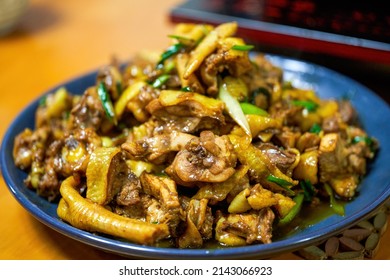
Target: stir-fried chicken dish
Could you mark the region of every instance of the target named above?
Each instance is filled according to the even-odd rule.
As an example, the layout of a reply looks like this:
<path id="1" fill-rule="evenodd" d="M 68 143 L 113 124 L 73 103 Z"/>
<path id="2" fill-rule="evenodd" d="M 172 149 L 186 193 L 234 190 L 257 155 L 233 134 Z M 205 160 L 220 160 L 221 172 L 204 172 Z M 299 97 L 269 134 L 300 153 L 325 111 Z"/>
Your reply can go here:
<path id="1" fill-rule="evenodd" d="M 237 29 L 235 21 L 215 26 L 200 24 L 178 24 L 169 39 L 173 41 L 168 48 L 158 53 L 141 53 L 124 65 L 113 62 L 98 71 L 95 84 L 78 93 L 70 92 L 63 86 L 42 99 L 36 112 L 36 128 L 27 128 L 16 137 L 13 152 L 16 165 L 28 173 L 25 184 L 41 196 L 58 205 L 58 215 L 63 221 L 83 230 L 105 234 L 140 244 L 157 245 L 166 242 L 177 248 L 203 248 L 207 242 L 216 242 L 224 246 L 240 246 L 272 242 L 275 231 L 295 219 L 303 205 L 313 208 L 325 201 L 342 216 L 343 210 L 337 202 L 350 200 L 357 196 L 359 183 L 367 172 L 369 161 L 374 158 L 378 144 L 359 124 L 358 115 L 348 100 L 324 100 L 319 98 L 314 90 L 294 87 L 292 81 L 283 81 L 283 70 L 272 64 L 264 55 L 250 52 L 252 46 L 235 36 Z"/>

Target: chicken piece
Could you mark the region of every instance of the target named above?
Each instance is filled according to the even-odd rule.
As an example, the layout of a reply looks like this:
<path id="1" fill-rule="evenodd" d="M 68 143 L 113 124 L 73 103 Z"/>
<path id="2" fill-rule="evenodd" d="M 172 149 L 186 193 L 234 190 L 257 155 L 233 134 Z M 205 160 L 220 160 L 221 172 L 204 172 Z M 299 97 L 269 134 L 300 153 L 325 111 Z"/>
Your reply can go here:
<path id="1" fill-rule="evenodd" d="M 67 177 L 76 172 L 80 172 L 85 175 L 90 154 L 97 148 L 102 146 L 102 140 L 91 127 L 85 129 L 75 129 L 68 134 L 62 139 L 57 141 L 53 141 L 49 147 L 47 153 L 47 157 L 46 161 L 53 161 L 54 169 L 60 176 Z"/>
<path id="2" fill-rule="evenodd" d="M 230 196 L 235 197 L 241 190 L 249 188 L 249 179 L 247 173 L 249 168 L 244 165 L 240 165 L 237 169 L 235 173 L 229 178 L 225 181 L 220 183 L 208 183 L 204 184 L 200 187 L 198 191 L 192 198 L 199 199 L 203 198 L 207 199 L 210 205 L 214 205 L 221 201 L 222 201 L 226 198 L 228 202 L 231 201 Z"/>
<path id="3" fill-rule="evenodd" d="M 158 98 L 152 101 L 145 107 L 151 114 L 159 118 L 169 119 L 170 116 L 187 117 L 210 118 L 215 119 L 223 123 L 224 119 L 223 110 L 224 112 L 224 103 L 219 100 L 207 97 L 198 93 L 169 90 L 162 90 Z"/>
<path id="4" fill-rule="evenodd" d="M 221 39 L 232 36 L 236 31 L 238 26 L 236 22 L 230 22 L 224 23 L 219 25 L 209 32 L 203 40 L 199 43 L 195 49 L 191 52 L 189 62 L 188 60 L 187 66 L 183 75 L 184 79 L 189 79 L 190 75 L 194 73 L 208 56 L 215 51 L 218 46 L 218 41 Z"/>
<path id="5" fill-rule="evenodd" d="M 121 188 L 116 197 L 116 203 L 119 205 L 129 206 L 130 205 L 134 205 L 140 202 L 141 198 L 140 199 L 140 194 L 142 190 L 141 184 L 139 179 L 135 174 L 131 172 L 127 172 L 127 175 L 125 180 L 123 180 L 123 184 Z"/>
<path id="6" fill-rule="evenodd" d="M 348 124 L 351 125 L 355 124 L 357 120 L 357 113 L 355 109 L 349 100 L 342 100 L 338 101 L 338 106 L 340 115 L 343 122 Z"/>
<path id="7" fill-rule="evenodd" d="M 167 224 L 169 227 L 172 235 L 176 236 L 177 225 L 184 219 L 181 207 L 179 200 L 175 181 L 167 177 L 161 177 L 143 172 L 140 177 L 141 184 L 145 193 L 153 197 L 158 201 L 161 206 L 161 210 L 165 213 L 163 218 L 159 218 L 158 222 Z"/>
<path id="8" fill-rule="evenodd" d="M 228 137 L 224 136 L 216 137 L 211 131 L 202 131 L 199 138 L 194 138 L 186 145 L 184 149 L 178 152 L 173 162 L 165 171 L 177 182 L 189 186 L 193 185 L 198 182 L 221 182 L 225 181 L 234 174 L 237 159 L 233 149 L 233 147 Z"/>
<path id="9" fill-rule="evenodd" d="M 301 152 L 303 152 L 308 149 L 317 148 L 319 145 L 321 140 L 320 136 L 314 133 L 309 132 L 305 132 L 299 137 L 296 144 L 296 148 Z"/>
<path id="10" fill-rule="evenodd" d="M 342 131 L 346 128 L 346 124 L 343 122 L 341 117 L 340 114 L 336 114 L 327 117 L 323 119 L 322 126 L 322 130 L 326 133 L 337 133 Z"/>
<path id="11" fill-rule="evenodd" d="M 192 140 L 198 137 L 189 134 L 173 131 L 172 133 L 166 134 L 157 135 L 153 137 L 147 138 L 133 142 L 128 141 L 122 144 L 122 148 L 127 152 L 131 158 L 145 160 L 156 164 L 160 164 L 164 163 L 171 154 L 177 152 L 181 150 Z"/>
<path id="12" fill-rule="evenodd" d="M 208 205 L 208 200 L 206 199 L 196 200 L 198 199 L 191 199 L 186 207 L 187 217 L 186 221 L 187 225 L 185 230 L 183 234 L 177 240 L 179 248 L 200 248 L 203 244 L 203 240 L 206 240 L 212 238 L 213 230 L 213 223 L 214 219 L 212 214 L 211 209 Z"/>
<path id="13" fill-rule="evenodd" d="M 175 129 L 187 133 L 194 133 L 203 130 L 212 130 L 214 131 L 223 130 L 225 126 L 225 119 L 224 112 L 225 104 L 220 100 L 215 99 L 193 92 L 187 92 L 170 90 L 166 90 L 161 92 L 158 99 L 151 101 L 146 107 L 149 113 L 158 120 L 165 123 L 165 128 Z"/>
<path id="14" fill-rule="evenodd" d="M 215 235 L 216 240 L 225 245 L 230 246 L 241 246 L 258 242 L 266 244 L 272 242 L 272 226 L 275 216 L 274 212 L 269 208 L 264 208 L 258 211 L 252 211 L 240 214 L 231 214 L 225 215 L 218 211 L 217 212 Z"/>
<path id="15" fill-rule="evenodd" d="M 338 133 L 328 133 L 323 136 L 320 143 L 319 150 L 318 158 L 319 166 L 319 182 L 326 182 L 330 180 L 340 174 L 344 173 L 346 168 L 345 146 L 342 139 Z"/>
<path id="16" fill-rule="evenodd" d="M 292 169 L 295 165 L 297 158 L 297 154 L 292 152 L 291 150 L 283 150 L 276 146 L 271 143 L 260 143 L 256 146 L 270 159 L 271 163 L 275 164 L 277 168 L 279 168 L 283 173 L 288 174 Z"/>
<path id="17" fill-rule="evenodd" d="M 80 128 L 82 129 L 87 128 L 91 128 L 97 131 L 100 129 L 106 117 L 104 109 L 95 87 L 90 87 L 85 91 L 80 100 L 73 108 L 71 111 L 69 119 L 70 129 L 75 128 Z"/>
<path id="18" fill-rule="evenodd" d="M 286 148 L 292 148 L 296 146 L 298 141 L 302 134 L 298 131 L 296 131 L 287 126 L 283 126 L 279 132 L 275 135 L 275 141 L 278 145 L 283 147 Z"/>
<path id="19" fill-rule="evenodd" d="M 187 53 L 179 53 L 176 57 L 176 62 L 177 66 L 178 74 L 181 80 L 182 87 L 185 88 L 187 87 L 191 89 L 192 92 L 196 92 L 202 94 L 204 94 L 205 91 L 202 84 L 200 82 L 195 74 L 196 73 L 193 73 L 186 79 L 183 77 L 186 65 L 189 59 L 189 54 Z"/>
<path id="20" fill-rule="evenodd" d="M 21 169 L 24 170 L 31 168 L 32 163 L 36 161 L 42 163 L 44 159 L 45 154 L 45 150 L 49 139 L 50 133 L 50 129 L 47 127 L 41 127 L 34 131 L 28 128 L 25 129 L 15 137 L 14 145 L 13 150 L 13 156 L 16 166 Z"/>
<path id="21" fill-rule="evenodd" d="M 135 243 L 151 245 L 162 239 L 167 238 L 169 234 L 168 226 L 164 224 L 156 224 L 125 217 L 114 213 L 102 206 L 82 197 L 76 189 L 79 183 L 75 178 L 71 176 L 64 180 L 61 185 L 60 189 L 62 197 L 57 208 L 57 213 L 60 218 L 74 226 L 80 229 L 92 232 L 98 232 L 126 239 Z"/>

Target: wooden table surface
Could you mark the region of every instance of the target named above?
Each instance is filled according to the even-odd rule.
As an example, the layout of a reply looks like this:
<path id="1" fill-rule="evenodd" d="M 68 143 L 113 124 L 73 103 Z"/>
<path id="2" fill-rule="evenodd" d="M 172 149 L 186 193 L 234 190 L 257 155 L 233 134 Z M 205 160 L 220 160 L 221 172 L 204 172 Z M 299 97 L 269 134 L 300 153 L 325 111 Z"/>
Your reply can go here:
<path id="1" fill-rule="evenodd" d="M 65 1 L 31 0 L 27 12 L 14 32 L 0 39 L 0 110 L 1 114 L 0 131 L 1 140 L 10 123 L 25 106 L 45 91 L 59 83 L 70 79 L 108 63 L 113 55 L 124 61 L 141 49 L 160 50 L 168 46 L 169 42 L 167 35 L 171 33 L 173 26 L 168 17 L 170 9 L 182 1 L 176 0 L 166 0 L 162 1 L 148 0 L 137 1 L 133 0 L 69 0 Z M 99 250 L 64 236 L 42 224 L 29 214 L 13 197 L 1 178 L 0 183 L 0 259 L 120 259 L 121 257 Z M 378 259 L 390 259 L 390 234 L 389 229 L 382 239 L 382 245 L 376 257 Z M 293 254 L 284 254 L 274 259 L 300 259 Z"/>

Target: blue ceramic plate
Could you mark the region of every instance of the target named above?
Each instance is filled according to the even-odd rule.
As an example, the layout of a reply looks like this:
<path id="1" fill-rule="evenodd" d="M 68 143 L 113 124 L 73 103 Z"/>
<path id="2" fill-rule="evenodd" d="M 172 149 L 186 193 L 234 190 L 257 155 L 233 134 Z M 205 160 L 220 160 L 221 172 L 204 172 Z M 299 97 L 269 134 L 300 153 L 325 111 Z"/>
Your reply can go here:
<path id="1" fill-rule="evenodd" d="M 390 108 L 386 103 L 370 90 L 353 80 L 329 69 L 316 65 L 297 60 L 276 56 L 268 56 L 271 61 L 284 69 L 285 79 L 300 87 L 314 89 L 321 98 L 341 98 L 348 97 L 358 112 L 363 126 L 370 135 L 377 138 L 381 145 L 375 161 L 371 164 L 369 172 L 359 187 L 360 193 L 354 200 L 346 205 L 346 216 L 332 215 L 300 231 L 269 244 L 264 244 L 233 248 L 211 249 L 189 249 L 159 248 L 139 245 L 121 241 L 93 234 L 73 227 L 59 219 L 56 213 L 56 204 L 50 203 L 25 187 L 23 183 L 26 173 L 15 167 L 12 155 L 14 137 L 26 127 L 34 128 L 34 114 L 39 102 L 39 98 L 25 108 L 11 125 L 5 135 L 1 148 L 1 157 L 0 161 L 3 177 L 11 192 L 20 204 L 35 217 L 44 224 L 65 235 L 79 241 L 112 253 L 132 257 L 161 259 L 166 258 L 175 259 L 180 258 L 191 259 L 267 258 L 283 253 L 296 250 L 323 240 L 334 235 L 366 218 L 390 197 L 390 174 L 389 170 L 390 154 Z M 72 93 L 83 93 L 84 89 L 95 83 L 96 72 L 92 72 L 60 85 L 47 92 L 52 92 L 60 86 L 64 86 Z"/>

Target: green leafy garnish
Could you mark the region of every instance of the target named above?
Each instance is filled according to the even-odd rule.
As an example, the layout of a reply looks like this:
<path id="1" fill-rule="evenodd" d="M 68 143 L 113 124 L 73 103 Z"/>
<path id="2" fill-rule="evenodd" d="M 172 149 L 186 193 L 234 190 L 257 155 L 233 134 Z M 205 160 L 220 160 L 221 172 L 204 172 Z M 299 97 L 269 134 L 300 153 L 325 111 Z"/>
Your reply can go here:
<path id="1" fill-rule="evenodd" d="M 241 108 L 245 115 L 246 114 L 259 115 L 264 116 L 268 116 L 268 112 L 258 107 L 257 106 L 250 103 L 245 102 L 241 102 L 240 104 Z"/>
<path id="2" fill-rule="evenodd" d="M 313 133 L 318 134 L 320 133 L 322 129 L 320 125 L 318 123 L 314 123 L 313 125 L 309 130 L 309 132 Z"/>
<path id="3" fill-rule="evenodd" d="M 365 142 L 368 146 L 372 146 L 373 145 L 373 141 L 371 137 L 365 136 L 355 136 L 352 140 L 352 144 L 355 144 L 361 142 Z"/>
<path id="4" fill-rule="evenodd" d="M 115 111 L 110 97 L 104 83 L 102 82 L 101 81 L 98 85 L 97 90 L 98 95 L 101 101 L 105 112 L 108 119 L 115 124 L 116 124 L 116 120 Z"/>
<path id="5" fill-rule="evenodd" d="M 186 86 L 186 87 L 181 88 L 181 91 L 186 92 L 191 92 L 191 87 L 190 86 Z"/>
<path id="6" fill-rule="evenodd" d="M 330 198 L 330 206 L 334 211 L 336 213 L 342 216 L 346 215 L 345 214 L 345 209 L 343 205 L 337 201 L 336 197 L 334 196 L 333 189 L 328 184 L 324 184 L 325 191 L 326 191 Z"/>
<path id="7" fill-rule="evenodd" d="M 46 95 L 42 97 L 41 99 L 40 97 L 39 104 L 40 107 L 44 107 L 46 104 L 47 100 L 47 96 Z"/>
<path id="8" fill-rule="evenodd" d="M 244 51 L 248 51 L 254 48 L 254 46 L 252 45 L 233 45 L 231 49 L 233 50 Z"/>
<path id="9" fill-rule="evenodd" d="M 271 174 L 266 177 L 267 181 L 274 183 L 281 187 L 285 190 L 291 195 L 295 194 L 296 193 L 289 188 L 291 185 L 292 187 L 292 183 L 283 179 L 277 177 Z"/>
<path id="10" fill-rule="evenodd" d="M 279 220 L 278 224 L 280 225 L 284 225 L 289 223 L 297 216 L 300 211 L 301 210 L 304 199 L 304 194 L 302 193 L 298 193 L 293 199 L 295 203 L 295 204 L 290 211 L 286 216 Z"/>
<path id="11" fill-rule="evenodd" d="M 316 190 L 312 184 L 309 180 L 303 180 L 305 181 L 300 181 L 300 185 L 303 190 L 303 194 L 304 194 L 305 201 L 311 201 L 316 192 Z"/>
<path id="12" fill-rule="evenodd" d="M 176 35 L 172 34 L 174 35 L 168 35 L 169 38 L 175 39 L 177 40 L 182 44 L 189 46 L 194 45 L 195 43 L 193 39 L 182 36 Z"/>
<path id="13" fill-rule="evenodd" d="M 185 46 L 185 45 L 181 43 L 177 43 L 171 46 L 162 53 L 160 59 L 157 64 L 157 68 L 159 69 L 163 67 L 163 63 L 169 58 L 174 55 L 180 52 Z"/>
<path id="14" fill-rule="evenodd" d="M 318 104 L 312 101 L 308 100 L 292 100 L 292 102 L 291 103 L 296 106 L 304 107 L 306 109 L 310 112 L 314 112 L 318 107 Z"/>
<path id="15" fill-rule="evenodd" d="M 169 80 L 170 76 L 171 75 L 165 74 L 162 75 L 157 78 L 156 79 L 151 85 L 155 88 L 159 88 Z"/>

